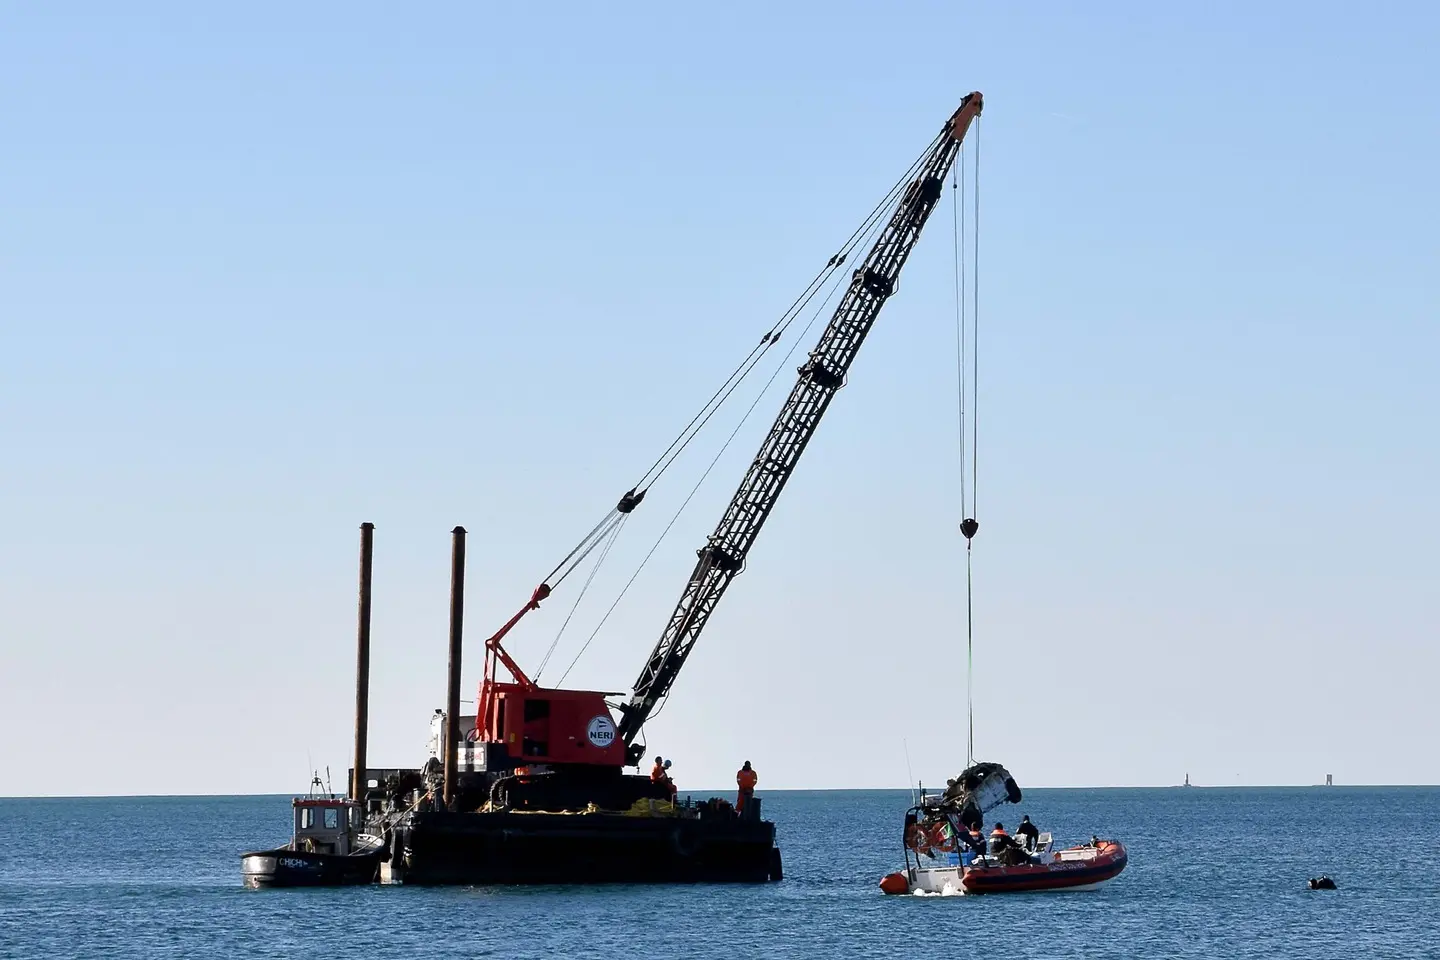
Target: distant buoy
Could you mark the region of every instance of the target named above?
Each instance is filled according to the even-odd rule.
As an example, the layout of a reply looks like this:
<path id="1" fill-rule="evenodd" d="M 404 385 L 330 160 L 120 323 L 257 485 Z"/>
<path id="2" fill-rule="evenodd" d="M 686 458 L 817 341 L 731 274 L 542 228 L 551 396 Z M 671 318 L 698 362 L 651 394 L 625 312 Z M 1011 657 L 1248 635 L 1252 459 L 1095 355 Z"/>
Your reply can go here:
<path id="1" fill-rule="evenodd" d="M 900 872 L 896 872 L 885 876 L 879 883 L 882 892 L 889 895 L 900 895 L 909 893 L 909 881 L 905 874 Z"/>
<path id="2" fill-rule="evenodd" d="M 1314 890 L 1332 890 L 1336 889 L 1336 885 L 1333 879 L 1325 875 L 1315 878 L 1311 878 L 1308 882 L 1309 889 Z"/>

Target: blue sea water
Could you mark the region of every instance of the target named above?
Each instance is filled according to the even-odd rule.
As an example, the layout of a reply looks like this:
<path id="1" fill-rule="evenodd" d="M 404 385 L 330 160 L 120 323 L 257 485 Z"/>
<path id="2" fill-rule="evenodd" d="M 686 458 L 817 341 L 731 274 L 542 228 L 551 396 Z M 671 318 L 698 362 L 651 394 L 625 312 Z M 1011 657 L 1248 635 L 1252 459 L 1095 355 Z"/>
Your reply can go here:
<path id="1" fill-rule="evenodd" d="M 1095 891 L 950 898 L 885 897 L 876 882 L 899 863 L 898 831 L 909 796 L 901 791 L 766 792 L 766 815 L 777 823 L 787 871 L 784 882 L 759 886 L 487 888 L 367 888 L 249 891 L 240 887 L 239 852 L 275 844 L 288 836 L 288 797 L 0 799 L 0 958 L 260 957 L 575 958 L 899 957 L 905 956 L 1305 958 L 1440 957 L 1440 788 L 1332 788 L 1276 789 L 1086 789 L 1029 791 L 1021 809 L 1065 843 L 1099 834 L 1124 840 L 1131 866 L 1118 879 Z M 1324 871 L 1338 880 L 1338 891 L 1311 892 L 1304 881 Z"/>

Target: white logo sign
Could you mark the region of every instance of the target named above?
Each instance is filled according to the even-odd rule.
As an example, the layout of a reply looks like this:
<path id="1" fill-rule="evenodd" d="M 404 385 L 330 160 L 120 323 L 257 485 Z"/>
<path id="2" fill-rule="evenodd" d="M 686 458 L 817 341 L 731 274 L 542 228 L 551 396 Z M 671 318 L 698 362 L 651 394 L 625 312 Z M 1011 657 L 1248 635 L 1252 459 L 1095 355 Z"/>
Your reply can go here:
<path id="1" fill-rule="evenodd" d="M 616 735 L 616 729 L 610 717 L 601 715 L 593 718 L 589 723 L 587 729 L 587 735 L 589 740 L 594 746 L 603 748 L 608 747 L 614 742 Z"/>

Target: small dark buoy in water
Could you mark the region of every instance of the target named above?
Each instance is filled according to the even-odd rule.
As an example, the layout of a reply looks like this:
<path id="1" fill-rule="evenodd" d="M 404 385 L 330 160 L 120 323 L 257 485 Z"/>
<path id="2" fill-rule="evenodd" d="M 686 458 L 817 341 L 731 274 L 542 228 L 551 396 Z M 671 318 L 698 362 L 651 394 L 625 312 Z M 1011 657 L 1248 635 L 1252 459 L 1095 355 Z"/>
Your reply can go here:
<path id="1" fill-rule="evenodd" d="M 1336 883 L 1327 875 L 1322 875 L 1321 877 L 1309 879 L 1308 884 L 1310 890 L 1332 890 L 1336 889 Z"/>

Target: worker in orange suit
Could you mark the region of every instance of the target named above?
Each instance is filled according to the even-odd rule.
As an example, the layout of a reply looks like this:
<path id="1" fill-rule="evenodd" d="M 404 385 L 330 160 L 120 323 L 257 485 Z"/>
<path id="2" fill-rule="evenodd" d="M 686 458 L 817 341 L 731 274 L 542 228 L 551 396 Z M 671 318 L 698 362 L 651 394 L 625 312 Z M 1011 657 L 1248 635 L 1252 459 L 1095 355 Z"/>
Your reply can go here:
<path id="1" fill-rule="evenodd" d="M 747 801 L 754 795 L 755 787 L 758 781 L 758 776 L 751 766 L 751 762 L 747 760 L 737 774 L 738 795 L 736 806 L 737 812 L 743 812 Z"/>
<path id="2" fill-rule="evenodd" d="M 991 855 L 998 856 L 1015 843 L 1006 831 L 1002 823 L 997 822 L 989 837 Z"/>
<path id="3" fill-rule="evenodd" d="M 655 756 L 655 763 L 650 776 L 652 783 L 665 786 L 669 791 L 671 802 L 674 802 L 678 793 L 678 789 L 668 772 L 672 761 L 664 760 L 659 756 Z"/>

